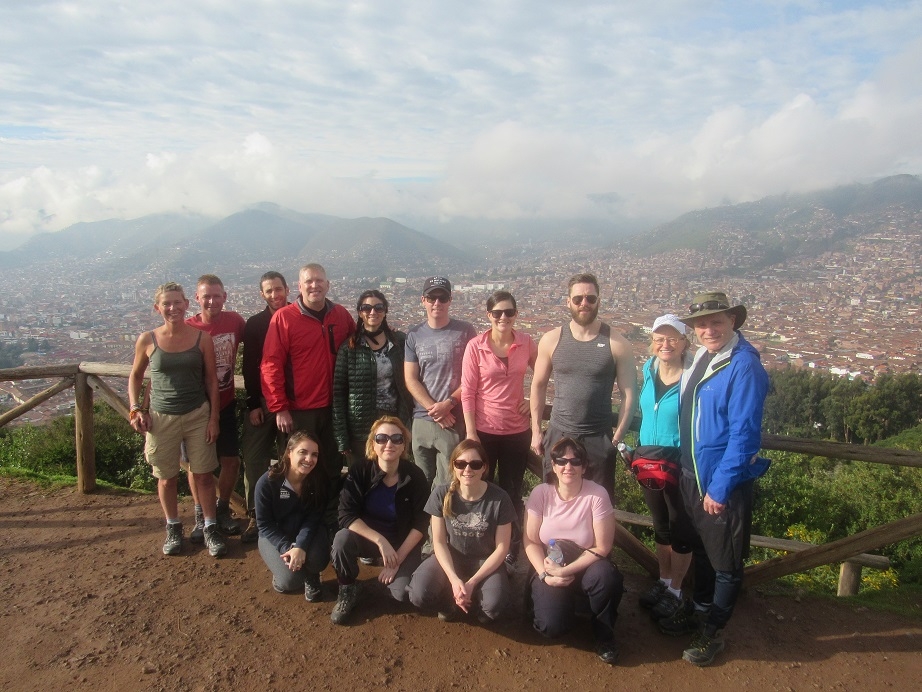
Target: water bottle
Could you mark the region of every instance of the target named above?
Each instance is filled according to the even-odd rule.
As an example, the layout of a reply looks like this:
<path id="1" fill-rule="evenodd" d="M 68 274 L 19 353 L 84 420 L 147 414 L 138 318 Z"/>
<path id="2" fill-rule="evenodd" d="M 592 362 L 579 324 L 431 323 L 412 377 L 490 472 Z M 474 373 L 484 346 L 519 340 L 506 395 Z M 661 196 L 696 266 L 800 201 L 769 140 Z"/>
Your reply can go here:
<path id="1" fill-rule="evenodd" d="M 564 558 L 562 550 L 557 544 L 556 539 L 550 539 L 548 544 L 547 557 L 553 562 L 559 565 L 564 565 Z"/>

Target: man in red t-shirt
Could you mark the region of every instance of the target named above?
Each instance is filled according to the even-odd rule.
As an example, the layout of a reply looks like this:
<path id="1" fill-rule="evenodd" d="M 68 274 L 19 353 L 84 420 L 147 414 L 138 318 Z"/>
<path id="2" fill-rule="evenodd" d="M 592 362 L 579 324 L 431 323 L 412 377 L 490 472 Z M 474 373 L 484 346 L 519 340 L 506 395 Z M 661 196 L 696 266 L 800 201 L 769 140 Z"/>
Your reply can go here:
<path id="1" fill-rule="evenodd" d="M 219 434 L 215 445 L 220 465 L 220 471 L 217 484 L 217 523 L 220 531 L 228 536 L 240 533 L 240 525 L 232 518 L 229 503 L 238 476 L 240 463 L 234 380 L 234 370 L 238 345 L 243 341 L 245 321 L 237 312 L 223 310 L 227 296 L 222 280 L 213 274 L 205 274 L 198 279 L 195 297 L 201 309 L 200 313 L 186 320 L 187 324 L 206 332 L 211 336 L 214 344 L 220 403 Z M 190 472 L 189 483 L 196 501 L 195 513 L 196 522 L 189 541 L 198 542 L 203 541 L 204 519 L 196 495 L 193 479 Z"/>

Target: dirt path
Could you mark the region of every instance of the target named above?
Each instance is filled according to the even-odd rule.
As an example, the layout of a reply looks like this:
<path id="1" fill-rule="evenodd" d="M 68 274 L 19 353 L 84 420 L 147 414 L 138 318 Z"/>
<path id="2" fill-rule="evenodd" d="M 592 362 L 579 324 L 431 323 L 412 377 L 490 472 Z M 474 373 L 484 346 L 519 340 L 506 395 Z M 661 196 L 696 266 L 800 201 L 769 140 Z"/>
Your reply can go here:
<path id="1" fill-rule="evenodd" d="M 586 626 L 562 642 L 545 642 L 518 618 L 490 630 L 467 622 L 443 623 L 376 596 L 375 569 L 363 568 L 366 597 L 354 625 L 341 627 L 329 622 L 335 578 L 330 569 L 323 576 L 329 602 L 308 605 L 300 595 L 281 596 L 271 591 L 270 578 L 255 548 L 231 539 L 228 557 L 215 561 L 197 546 L 172 559 L 161 555 L 162 523 L 157 497 L 115 493 L 82 496 L 72 489 L 47 491 L 27 483 L 0 478 L 0 647 L 0 690 L 95 689 L 221 690 L 226 689 L 411 690 L 532 689 L 615 690 L 726 689 L 922 689 L 922 623 L 842 604 L 747 593 L 727 631 L 728 647 L 712 668 L 698 669 L 678 659 L 686 641 L 660 636 L 636 602 L 636 594 L 648 584 L 641 576 L 629 575 L 617 629 L 622 659 L 617 667 L 604 666 L 593 654 Z M 180 507 L 188 522 L 192 507 L 186 502 Z"/>

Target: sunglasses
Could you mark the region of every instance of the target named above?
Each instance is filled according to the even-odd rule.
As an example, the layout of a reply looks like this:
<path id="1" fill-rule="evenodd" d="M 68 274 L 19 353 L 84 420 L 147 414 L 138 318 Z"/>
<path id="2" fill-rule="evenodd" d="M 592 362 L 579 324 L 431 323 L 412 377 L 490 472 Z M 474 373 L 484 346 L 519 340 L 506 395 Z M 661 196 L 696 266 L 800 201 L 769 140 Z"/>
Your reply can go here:
<path id="1" fill-rule="evenodd" d="M 405 440 L 403 433 L 397 433 L 389 435 L 382 433 L 378 433 L 373 437 L 375 444 L 384 445 L 389 441 L 395 445 L 403 445 Z"/>
<path id="2" fill-rule="evenodd" d="M 584 299 L 588 305 L 595 305 L 598 299 L 598 296 L 590 294 L 586 295 L 575 295 L 570 297 L 570 299 L 576 306 L 580 306 Z"/>
<path id="3" fill-rule="evenodd" d="M 426 302 L 431 303 L 439 303 L 446 304 L 451 301 L 451 297 L 447 295 L 443 294 L 437 295 L 426 295 L 425 298 Z"/>
<path id="4" fill-rule="evenodd" d="M 507 309 L 497 309 L 488 311 L 492 318 L 497 320 L 504 316 L 508 318 L 512 318 L 517 314 L 517 310 L 513 308 Z"/>
<path id="5" fill-rule="evenodd" d="M 692 314 L 702 310 L 726 310 L 730 308 L 729 305 L 720 301 L 704 301 L 706 302 L 696 303 L 689 306 L 689 312 Z"/>
<path id="6" fill-rule="evenodd" d="M 483 469 L 485 465 L 485 462 L 481 460 L 460 460 L 460 459 L 453 462 L 454 469 L 463 470 L 470 466 L 471 470 L 477 471 Z"/>
<path id="7" fill-rule="evenodd" d="M 562 467 L 568 464 L 574 467 L 581 467 L 584 463 L 583 459 L 576 457 L 567 457 L 552 455 L 552 459 L 554 464 Z"/>
<path id="8" fill-rule="evenodd" d="M 383 303 L 378 303 L 373 305 L 371 304 L 363 304 L 357 309 L 361 313 L 369 313 L 374 312 L 379 313 L 383 313 L 387 310 Z"/>

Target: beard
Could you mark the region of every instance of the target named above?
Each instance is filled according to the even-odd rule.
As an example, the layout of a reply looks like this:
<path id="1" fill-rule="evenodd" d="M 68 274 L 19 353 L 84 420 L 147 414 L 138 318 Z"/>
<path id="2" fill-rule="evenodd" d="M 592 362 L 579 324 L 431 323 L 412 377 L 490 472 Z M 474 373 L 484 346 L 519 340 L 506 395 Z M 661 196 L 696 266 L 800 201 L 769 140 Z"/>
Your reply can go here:
<path id="1" fill-rule="evenodd" d="M 571 304 L 570 308 L 571 316 L 574 322 L 581 326 L 587 326 L 593 322 L 594 322 L 598 314 L 599 304 L 597 301 L 596 305 L 590 306 L 590 312 L 581 312 L 577 306 Z"/>

